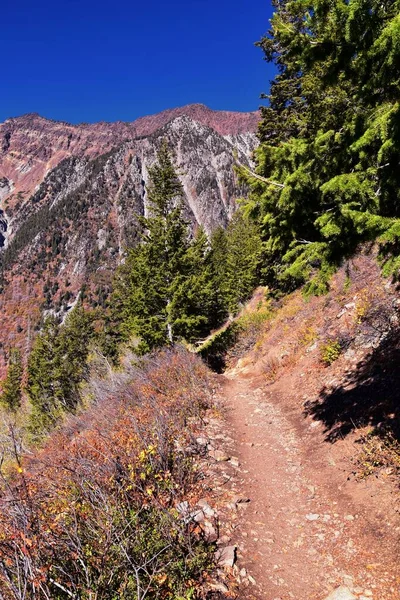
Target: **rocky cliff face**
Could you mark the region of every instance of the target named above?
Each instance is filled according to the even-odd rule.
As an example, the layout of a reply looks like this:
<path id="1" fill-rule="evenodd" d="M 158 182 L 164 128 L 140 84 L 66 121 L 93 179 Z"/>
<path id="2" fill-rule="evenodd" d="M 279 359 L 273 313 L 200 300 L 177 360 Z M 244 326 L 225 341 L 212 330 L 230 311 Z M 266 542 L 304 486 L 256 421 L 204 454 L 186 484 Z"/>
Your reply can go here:
<path id="1" fill-rule="evenodd" d="M 255 131 L 258 123 L 258 113 L 242 113 L 223 111 L 212 111 L 205 106 L 195 104 L 162 112 L 158 114 L 140 118 L 130 123 L 121 122 L 72 125 L 67 123 L 51 121 L 34 114 L 30 114 L 15 118 L 10 118 L 0 125 L 0 179 L 11 182 L 13 193 L 9 200 L 11 205 L 28 199 L 31 193 L 49 171 L 55 167 L 64 159 L 71 156 L 87 156 L 93 158 L 111 150 L 123 142 L 135 138 L 148 136 L 180 116 L 186 116 L 224 136 L 229 135 L 233 136 Z"/>
<path id="2" fill-rule="evenodd" d="M 137 236 L 137 216 L 146 212 L 146 184 L 148 180 L 148 168 L 154 161 L 162 139 L 167 138 L 175 156 L 175 163 L 185 191 L 186 215 L 194 229 L 201 224 L 209 232 L 218 225 L 226 225 L 235 208 L 235 200 L 247 192 L 239 185 L 233 169 L 235 153 L 241 163 L 249 164 L 256 140 L 257 113 L 244 114 L 212 111 L 201 105 L 192 105 L 140 119 L 132 123 L 104 123 L 76 126 L 47 120 L 33 114 L 10 120 L 0 125 L 0 254 L 3 274 L 3 287 L 0 296 L 0 325 L 3 359 L 11 345 L 30 343 L 32 332 L 42 313 L 50 310 L 67 311 L 79 290 L 84 289 L 88 300 L 94 306 L 103 303 L 109 291 L 112 275 L 126 248 L 134 243 Z"/>

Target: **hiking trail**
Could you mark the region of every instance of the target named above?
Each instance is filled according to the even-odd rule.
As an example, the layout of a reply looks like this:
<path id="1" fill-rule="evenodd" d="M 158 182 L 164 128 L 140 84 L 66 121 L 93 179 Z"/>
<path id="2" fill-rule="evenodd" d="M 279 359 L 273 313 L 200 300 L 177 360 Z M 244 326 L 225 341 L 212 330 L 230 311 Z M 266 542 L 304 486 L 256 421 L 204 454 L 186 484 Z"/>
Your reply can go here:
<path id="1" fill-rule="evenodd" d="M 373 477 L 361 481 L 351 476 L 349 440 L 342 440 L 334 444 L 325 441 L 322 423 L 304 415 L 301 409 L 303 392 L 300 376 L 289 376 L 270 385 L 261 376 L 245 374 L 236 369 L 227 371 L 222 378 L 221 401 L 226 410 L 227 433 L 227 451 L 235 455 L 236 489 L 251 502 L 238 504 L 238 524 L 234 529 L 231 543 L 236 544 L 239 569 L 256 581 L 239 597 L 258 600 L 353 600 L 398 600 L 400 596 L 400 578 L 398 552 L 400 521 L 392 488 Z"/>

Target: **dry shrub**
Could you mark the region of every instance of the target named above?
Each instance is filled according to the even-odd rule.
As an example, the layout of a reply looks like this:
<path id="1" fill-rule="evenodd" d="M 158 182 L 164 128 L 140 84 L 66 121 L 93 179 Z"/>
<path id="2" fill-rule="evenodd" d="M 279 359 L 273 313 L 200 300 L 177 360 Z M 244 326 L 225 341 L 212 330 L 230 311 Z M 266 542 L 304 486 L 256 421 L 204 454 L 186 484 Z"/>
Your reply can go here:
<path id="1" fill-rule="evenodd" d="M 196 586 L 210 562 L 210 550 L 191 520 L 184 520 L 176 508 L 192 489 L 197 477 L 192 440 L 201 429 L 204 410 L 210 405 L 212 381 L 201 360 L 182 350 L 160 352 L 135 364 L 130 363 L 110 380 L 94 377 L 91 383 L 92 394 L 96 395 L 96 404 L 78 417 L 73 418 L 50 437 L 42 449 L 30 455 L 21 455 L 15 445 L 15 466 L 10 477 L 3 474 L 0 502 L 0 596 L 6 600 L 78 598 L 82 600 L 95 600 L 123 598 L 138 600 L 161 598 L 194 598 Z"/>
<path id="2" fill-rule="evenodd" d="M 397 300 L 383 294 L 371 294 L 362 296 L 361 303 L 361 307 L 357 304 L 357 322 L 359 326 L 359 331 L 360 335 L 369 338 L 374 338 L 377 344 L 390 333 L 394 329 L 399 327 L 399 305 Z"/>
<path id="3" fill-rule="evenodd" d="M 329 366 L 339 358 L 342 352 L 342 345 L 338 339 L 332 339 L 327 341 L 320 347 L 320 360 L 325 366 Z"/>
<path id="4" fill-rule="evenodd" d="M 388 475 L 395 475 L 400 473 L 400 444 L 390 432 L 382 435 L 372 432 L 362 437 L 360 441 L 362 448 L 357 461 L 358 465 L 358 477 L 364 478 L 378 471 L 384 471 Z"/>
<path id="5" fill-rule="evenodd" d="M 314 319 L 307 319 L 302 325 L 299 329 L 297 339 L 297 343 L 300 347 L 309 346 L 317 339 L 317 332 L 314 325 Z"/>
<path id="6" fill-rule="evenodd" d="M 275 356 L 270 355 L 262 360 L 262 372 L 267 381 L 271 382 L 275 381 L 279 371 L 281 365 L 281 361 Z"/>

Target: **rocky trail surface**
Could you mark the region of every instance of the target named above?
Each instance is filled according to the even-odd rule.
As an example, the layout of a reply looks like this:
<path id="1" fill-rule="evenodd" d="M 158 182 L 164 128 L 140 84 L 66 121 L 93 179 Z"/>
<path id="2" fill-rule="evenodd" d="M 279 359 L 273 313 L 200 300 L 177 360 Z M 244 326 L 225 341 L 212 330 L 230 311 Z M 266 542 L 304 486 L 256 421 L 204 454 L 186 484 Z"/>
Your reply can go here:
<path id="1" fill-rule="evenodd" d="M 393 491 L 373 477 L 360 481 L 351 476 L 351 467 L 348 463 L 348 442 L 333 444 L 327 442 L 321 430 L 321 423 L 303 415 L 300 407 L 303 390 L 296 379 L 285 379 L 285 385 L 265 385 L 265 379 L 228 371 L 223 378 L 221 401 L 226 410 L 227 430 L 219 435 L 225 454 L 220 449 L 215 456 L 225 474 L 227 485 L 238 494 L 236 503 L 231 504 L 232 518 L 229 537 L 224 536 L 231 549 L 236 547 L 236 574 L 243 587 L 239 598 L 259 600 L 394 600 L 400 598 L 400 576 L 398 552 L 400 521 L 393 504 Z"/>

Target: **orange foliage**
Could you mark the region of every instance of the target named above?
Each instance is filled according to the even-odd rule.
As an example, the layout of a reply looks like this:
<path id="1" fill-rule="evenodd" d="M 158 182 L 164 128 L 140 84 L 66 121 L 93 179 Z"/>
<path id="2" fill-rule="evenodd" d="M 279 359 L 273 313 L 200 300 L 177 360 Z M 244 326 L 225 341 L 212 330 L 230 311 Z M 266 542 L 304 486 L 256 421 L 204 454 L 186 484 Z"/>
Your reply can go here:
<path id="1" fill-rule="evenodd" d="M 210 402 L 210 384 L 208 371 L 199 360 L 184 351 L 164 351 L 142 361 L 140 366 L 129 368 L 129 373 L 116 374 L 112 383 L 95 382 L 97 391 L 103 386 L 96 403 L 82 415 L 74 418 L 53 434 L 39 451 L 19 457 L 11 477 L 4 478 L 0 504 L 0 595 L 4 598 L 97 598 L 172 598 L 177 585 L 181 585 L 183 592 L 191 579 L 200 576 L 209 555 L 204 543 L 194 532 L 191 524 L 184 522 L 175 508 L 195 483 L 193 440 L 200 430 L 202 413 Z"/>

